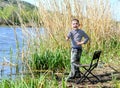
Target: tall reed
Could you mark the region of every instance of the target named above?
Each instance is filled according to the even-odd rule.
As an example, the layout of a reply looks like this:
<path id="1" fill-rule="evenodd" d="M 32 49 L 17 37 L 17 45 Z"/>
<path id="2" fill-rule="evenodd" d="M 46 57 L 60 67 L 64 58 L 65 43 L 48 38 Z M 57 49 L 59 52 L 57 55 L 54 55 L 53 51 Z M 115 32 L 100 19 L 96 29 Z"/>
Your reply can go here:
<path id="1" fill-rule="evenodd" d="M 50 47 L 61 45 L 65 47 L 66 46 L 68 46 L 68 43 L 65 42 L 65 37 L 70 29 L 71 27 L 71 19 L 74 18 L 78 18 L 80 21 L 82 26 L 80 27 L 87 32 L 91 39 L 91 41 L 88 47 L 95 48 L 102 48 L 103 50 L 102 46 L 103 42 L 112 38 L 108 38 L 114 36 L 115 35 L 110 33 L 113 33 L 112 27 L 113 25 L 112 21 L 110 5 L 108 1 L 101 0 L 87 1 L 89 0 L 85 1 L 81 0 L 82 1 L 74 0 L 69 1 L 67 0 L 59 1 L 59 4 L 56 0 L 45 2 L 41 0 L 39 3 L 39 13 L 41 17 L 41 21 L 45 24 L 43 25 L 47 32 L 47 33 L 50 37 L 49 36 L 49 41 L 51 41 L 51 39 L 55 42 L 53 43 L 50 42 L 48 43 Z M 51 9 L 47 9 L 47 7 L 49 8 Z"/>
<path id="2" fill-rule="evenodd" d="M 23 48 L 22 57 L 21 59 L 23 64 L 27 67 L 27 71 L 29 69 L 32 75 L 32 78 L 25 79 L 22 75 L 20 80 L 11 81 L 9 80 L 2 80 L 2 82 L 0 82 L 0 88 L 8 88 L 12 87 L 19 88 L 17 87 L 26 88 L 47 88 L 51 87 L 54 88 L 58 88 L 62 86 L 62 88 L 66 88 L 66 82 L 62 78 L 62 82 L 61 86 L 54 78 L 48 79 L 47 73 L 40 76 L 37 80 L 34 76 L 34 75 L 33 71 L 42 70 L 51 70 L 55 72 L 59 72 L 68 71 L 70 66 L 69 60 L 70 56 L 70 46 L 69 42 L 66 42 L 65 38 L 67 34 L 71 29 L 71 21 L 74 17 L 79 19 L 81 24 L 80 28 L 81 28 L 86 31 L 90 38 L 91 39 L 87 45 L 83 46 L 85 49 L 83 52 L 82 61 L 80 62 L 84 63 L 89 61 L 89 60 L 85 58 L 91 58 L 88 56 L 91 56 L 91 52 L 96 49 L 102 49 L 104 52 L 102 56 L 103 60 L 109 60 L 107 59 L 113 57 L 115 61 L 117 55 L 117 60 L 120 60 L 118 57 L 120 54 L 120 52 L 117 52 L 119 46 L 120 48 L 120 41 L 119 36 L 120 32 L 120 28 L 116 29 L 114 25 L 115 22 L 112 19 L 111 15 L 112 15 L 109 2 L 108 0 L 77 0 L 60 0 L 62 1 L 54 0 L 40 0 L 39 2 L 39 6 L 31 16 L 25 12 L 19 3 L 18 2 L 19 10 L 15 11 L 17 16 L 19 19 L 24 37 L 25 45 Z M 27 28 L 26 25 L 26 21 L 30 24 L 31 28 Z M 36 23 L 36 18 L 33 18 L 33 14 L 37 16 L 37 21 Z M 86 51 L 92 51 L 88 53 L 90 54 L 86 54 Z M 119 83 L 116 83 L 116 86 L 119 86 Z M 115 62 L 118 64 L 119 62 L 120 61 Z M 25 20 L 22 18 L 25 17 Z M 15 22 L 14 25 L 15 27 Z"/>
<path id="3" fill-rule="evenodd" d="M 69 42 L 66 42 L 65 38 L 67 34 L 71 29 L 71 21 L 74 17 L 79 19 L 81 24 L 80 28 L 81 28 L 85 31 L 86 31 L 90 38 L 90 40 L 88 44 L 84 46 L 85 51 L 92 51 L 96 49 L 100 49 L 105 53 L 109 51 L 112 51 L 109 53 L 111 54 L 107 54 L 102 57 L 107 61 L 113 52 L 112 49 L 117 49 L 120 45 L 120 38 L 119 40 L 120 28 L 116 29 L 114 23 L 115 23 L 112 19 L 112 15 L 109 1 L 107 0 L 86 0 L 88 1 L 80 0 L 63 0 L 59 1 L 55 0 L 48 1 L 40 0 L 38 8 L 36 13 L 38 20 L 37 24 L 32 17 L 30 20 L 26 14 L 24 14 L 28 20 L 29 23 L 31 23 L 31 28 L 27 29 L 23 19 L 22 18 L 18 13 L 19 20 L 20 20 L 23 33 L 25 35 L 25 39 L 27 44 L 27 49 L 24 55 L 25 58 L 22 58 L 26 61 L 32 63 L 33 68 L 38 69 L 54 69 L 57 65 L 59 62 L 59 58 L 61 62 L 62 63 L 65 61 L 69 58 L 69 55 L 65 56 L 66 53 L 68 53 L 70 46 Z M 20 11 L 19 12 L 25 13 L 22 9 L 22 7 L 20 7 Z M 61 65 L 64 67 L 62 68 L 67 68 L 67 64 Z M 65 48 L 67 52 L 60 52 L 64 51 Z M 56 55 L 60 54 L 61 55 L 57 56 Z M 115 56 L 114 54 L 112 57 Z M 65 59 L 62 58 L 66 57 L 65 58 Z M 67 62 L 68 64 L 68 59 Z"/>

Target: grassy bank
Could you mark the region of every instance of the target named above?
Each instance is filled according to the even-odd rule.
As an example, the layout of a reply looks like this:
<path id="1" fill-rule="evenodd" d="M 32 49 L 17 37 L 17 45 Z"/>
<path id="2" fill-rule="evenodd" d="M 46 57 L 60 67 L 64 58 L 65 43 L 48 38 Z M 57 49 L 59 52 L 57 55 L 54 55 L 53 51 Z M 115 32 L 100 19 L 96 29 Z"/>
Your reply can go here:
<path id="1" fill-rule="evenodd" d="M 5 80 L 5 79 L 0 82 L 0 88 L 69 88 L 66 81 L 65 81 L 63 77 L 62 80 L 60 82 L 57 80 L 52 76 L 53 77 L 49 76 L 46 72 L 46 74 L 42 75 L 39 77 L 32 79 L 34 78 L 27 77 L 29 78 L 25 77 L 27 78 L 23 78 L 21 77 L 20 79 L 12 80 L 13 81 L 9 80 Z M 120 82 L 119 84 L 120 81 L 117 81 L 113 79 L 111 82 L 112 85 L 109 87 L 115 88 L 119 88 L 120 86 Z M 107 86 L 102 84 L 101 84 L 97 84 L 92 87 L 98 88 L 102 88 Z M 84 88 L 86 88 L 90 87 L 90 85 L 83 85 Z M 72 87 L 74 88 L 79 87 L 73 84 Z"/>
<path id="2" fill-rule="evenodd" d="M 2 82 L 0 82 L 0 88 L 57 88 L 61 87 L 62 88 L 66 88 L 66 84 L 64 80 L 63 80 L 61 84 L 59 84 L 57 80 L 53 77 L 53 78 L 50 77 L 46 74 L 42 75 L 40 77 L 36 78 L 34 78 L 34 79 L 29 77 L 13 80 L 12 81 L 8 80 L 2 80 Z"/>

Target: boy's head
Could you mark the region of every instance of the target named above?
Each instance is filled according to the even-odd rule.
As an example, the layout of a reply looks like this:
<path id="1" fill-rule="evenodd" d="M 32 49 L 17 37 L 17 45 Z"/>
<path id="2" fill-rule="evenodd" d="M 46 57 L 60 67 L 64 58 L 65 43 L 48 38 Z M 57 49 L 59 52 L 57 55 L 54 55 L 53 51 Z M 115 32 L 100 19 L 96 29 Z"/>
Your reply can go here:
<path id="1" fill-rule="evenodd" d="M 75 29 L 79 29 L 77 28 L 81 25 L 80 24 L 78 19 L 72 19 L 72 28 Z"/>

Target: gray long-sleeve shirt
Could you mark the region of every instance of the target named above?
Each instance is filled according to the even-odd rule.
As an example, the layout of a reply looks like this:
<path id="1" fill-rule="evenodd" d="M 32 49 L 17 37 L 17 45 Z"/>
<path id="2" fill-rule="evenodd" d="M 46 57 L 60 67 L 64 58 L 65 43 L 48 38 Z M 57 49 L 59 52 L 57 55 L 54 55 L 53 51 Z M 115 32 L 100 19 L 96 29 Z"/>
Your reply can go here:
<path id="1" fill-rule="evenodd" d="M 84 36 L 84 44 L 87 43 L 87 42 L 89 39 L 88 35 L 82 30 L 80 29 L 75 29 L 77 30 L 73 30 L 68 33 L 68 38 L 72 39 L 71 40 L 71 47 L 74 48 L 82 49 L 82 46 L 81 45 L 77 45 L 77 42 L 81 42 L 81 41 Z"/>

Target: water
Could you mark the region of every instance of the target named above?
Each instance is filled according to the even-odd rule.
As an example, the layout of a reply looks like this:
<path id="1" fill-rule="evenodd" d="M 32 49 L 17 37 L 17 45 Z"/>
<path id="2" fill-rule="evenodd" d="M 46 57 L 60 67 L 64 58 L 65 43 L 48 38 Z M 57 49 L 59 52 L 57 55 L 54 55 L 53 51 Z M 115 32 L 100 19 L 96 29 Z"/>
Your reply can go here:
<path id="1" fill-rule="evenodd" d="M 20 49 L 22 49 L 22 39 L 23 39 L 21 30 L 20 28 L 16 28 L 16 32 L 19 45 L 18 49 L 16 46 L 17 46 L 16 43 L 16 39 L 14 29 L 9 27 L 2 27 L 4 26 L 0 27 L 0 71 L 1 75 L 0 76 L 0 80 L 2 77 L 6 78 L 4 77 L 8 78 L 8 75 L 9 77 L 11 73 L 13 74 L 17 73 L 16 72 L 15 66 L 14 68 L 13 66 L 11 70 L 10 66 L 5 66 L 7 65 L 3 66 L 1 64 L 5 63 L 3 62 L 8 62 L 12 60 L 12 63 L 16 64 L 17 63 L 16 60 L 17 56 L 16 56 L 18 52 L 16 52 Z"/>

